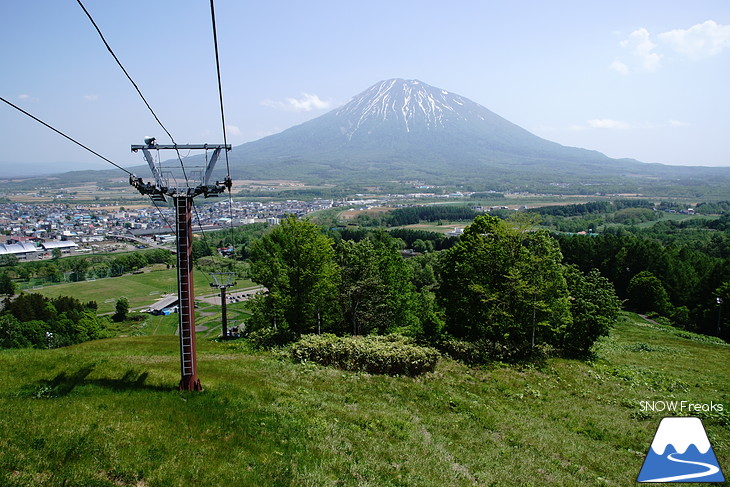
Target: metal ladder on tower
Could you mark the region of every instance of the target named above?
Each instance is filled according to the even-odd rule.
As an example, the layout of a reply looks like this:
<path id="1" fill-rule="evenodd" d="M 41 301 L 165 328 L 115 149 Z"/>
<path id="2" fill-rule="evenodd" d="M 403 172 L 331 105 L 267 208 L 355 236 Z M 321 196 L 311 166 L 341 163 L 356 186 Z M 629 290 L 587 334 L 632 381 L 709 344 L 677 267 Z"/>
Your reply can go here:
<path id="1" fill-rule="evenodd" d="M 197 379 L 195 349 L 194 308 L 192 282 L 192 254 L 190 229 L 191 223 L 190 207 L 193 200 L 187 196 L 175 196 L 178 243 L 178 279 L 180 343 L 181 359 L 181 373 L 184 381 L 188 378 Z"/>

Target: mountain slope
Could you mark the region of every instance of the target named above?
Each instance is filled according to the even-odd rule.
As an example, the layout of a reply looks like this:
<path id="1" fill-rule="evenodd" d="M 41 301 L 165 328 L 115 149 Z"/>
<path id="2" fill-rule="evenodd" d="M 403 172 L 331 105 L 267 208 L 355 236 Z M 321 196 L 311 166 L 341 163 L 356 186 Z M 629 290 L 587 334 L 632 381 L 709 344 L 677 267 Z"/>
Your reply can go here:
<path id="1" fill-rule="evenodd" d="M 479 189 L 553 191 L 558 187 L 570 192 L 607 190 L 622 192 L 645 192 L 647 184 L 666 190 L 700 185 L 715 188 L 710 192 L 702 190 L 703 194 L 725 194 L 730 182 L 730 168 L 677 167 L 643 163 L 630 159 L 612 159 L 596 151 L 564 146 L 541 138 L 514 124 L 467 98 L 416 80 L 390 79 L 378 83 L 352 98 L 350 102 L 319 117 L 276 134 L 237 147 L 229 154 L 232 177 L 243 179 L 294 179 L 318 183 L 334 183 L 365 186 L 395 180 L 422 179 L 434 184 L 459 184 Z"/>
<path id="2" fill-rule="evenodd" d="M 235 171 L 250 177 L 297 175 L 339 180 L 348 175 L 373 180 L 383 180 L 407 177 L 438 177 L 448 179 L 484 177 L 487 170 L 493 180 L 518 180 L 525 176 L 524 170 L 541 172 L 574 177 L 577 170 L 592 178 L 604 179 L 630 173 L 645 172 L 650 166 L 632 161 L 611 159 L 597 152 L 563 146 L 536 136 L 465 97 L 414 80 L 390 79 L 376 84 L 356 96 L 347 104 L 326 114 L 277 134 L 238 147 L 231 153 Z"/>

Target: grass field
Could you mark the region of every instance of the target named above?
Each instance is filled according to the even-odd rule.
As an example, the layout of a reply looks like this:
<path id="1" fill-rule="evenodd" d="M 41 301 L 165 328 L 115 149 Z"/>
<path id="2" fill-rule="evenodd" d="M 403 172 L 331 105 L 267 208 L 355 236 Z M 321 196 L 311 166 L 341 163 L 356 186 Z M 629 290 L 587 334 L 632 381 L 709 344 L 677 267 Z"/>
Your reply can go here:
<path id="1" fill-rule="evenodd" d="M 680 337 L 670 328 L 651 324 L 629 314 L 601 344 L 593 363 L 554 359 L 538 366 L 473 368 L 442 358 L 434 372 L 414 379 L 347 372 L 310 364 L 294 364 L 277 352 L 252 352 L 243 341 L 220 343 L 198 334 L 199 368 L 204 393 L 180 393 L 174 390 L 179 378 L 178 342 L 175 336 L 127 337 L 90 342 L 59 350 L 0 350 L 0 370 L 6 379 L 0 396 L 0 485 L 7 486 L 284 486 L 410 486 L 633 485 L 663 413 L 641 411 L 640 401 L 685 400 L 695 403 L 724 403 L 724 413 L 701 413 L 716 455 L 727 476 L 730 462 L 730 347 Z"/>
<path id="2" fill-rule="evenodd" d="M 177 293 L 177 278 L 175 269 L 169 269 L 95 280 L 54 285 L 27 291 L 41 294 L 48 297 L 55 297 L 64 295 L 73 296 L 84 302 L 95 300 L 99 306 L 98 313 L 114 312 L 116 302 L 121 295 L 128 298 L 131 308 L 148 306 L 158 300 L 164 293 Z M 196 296 L 216 294 L 216 290 L 209 286 L 210 276 L 197 270 L 193 273 Z M 255 284 L 248 280 L 241 280 L 232 290 L 253 287 Z"/>

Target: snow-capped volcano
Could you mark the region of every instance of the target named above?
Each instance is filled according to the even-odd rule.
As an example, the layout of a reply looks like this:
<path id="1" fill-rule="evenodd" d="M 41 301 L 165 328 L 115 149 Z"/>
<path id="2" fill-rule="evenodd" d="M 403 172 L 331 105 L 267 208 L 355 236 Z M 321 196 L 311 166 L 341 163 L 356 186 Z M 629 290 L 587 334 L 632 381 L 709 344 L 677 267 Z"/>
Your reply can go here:
<path id="1" fill-rule="evenodd" d="M 450 121 L 485 120 L 484 114 L 477 113 L 486 109 L 465 98 L 447 91 L 430 86 L 417 80 L 391 79 L 378 83 L 356 96 L 348 103 L 335 111 L 334 115 L 345 121 L 342 132 L 350 138 L 361 128 L 371 127 L 375 124 L 389 123 L 392 127 L 393 122 L 400 124 L 407 133 L 413 130 L 431 130 L 439 128 L 445 128 Z"/>
<path id="2" fill-rule="evenodd" d="M 337 160 L 344 163 L 369 162 L 419 161 L 422 165 L 434 162 L 473 166 L 486 161 L 513 161 L 516 154 L 533 158 L 560 159 L 600 159 L 606 162 L 608 158 L 596 152 L 564 147 L 536 136 L 465 97 L 429 85 L 417 80 L 391 79 L 377 83 L 354 97 L 345 105 L 314 119 L 280 133 L 243 146 L 265 152 L 274 158 L 289 157 L 316 162 Z"/>
<path id="3" fill-rule="evenodd" d="M 537 136 L 465 97 L 420 81 L 396 78 L 379 82 L 356 95 L 346 104 L 323 115 L 274 135 L 234 148 L 230 156 L 233 176 L 244 179 L 297 179 L 327 183 L 347 181 L 365 184 L 388 181 L 420 179 L 495 188 L 536 187 L 549 188 L 551 184 L 615 184 L 619 178 L 624 182 L 636 177 L 662 178 L 667 172 L 666 166 L 645 164 L 626 159 L 612 159 L 598 152 L 560 145 Z M 697 168 L 687 169 L 681 176 L 697 177 Z"/>

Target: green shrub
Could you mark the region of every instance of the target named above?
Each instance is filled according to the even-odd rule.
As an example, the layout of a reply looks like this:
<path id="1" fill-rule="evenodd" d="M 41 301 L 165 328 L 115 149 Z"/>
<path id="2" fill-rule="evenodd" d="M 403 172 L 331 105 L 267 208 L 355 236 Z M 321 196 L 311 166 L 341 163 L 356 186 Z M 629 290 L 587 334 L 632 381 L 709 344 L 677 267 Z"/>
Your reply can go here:
<path id="1" fill-rule="evenodd" d="M 251 345 L 254 349 L 269 350 L 275 347 L 283 345 L 290 342 L 294 339 L 293 333 L 287 330 L 277 329 L 270 327 L 265 327 L 251 332 L 247 337 Z"/>
<path id="2" fill-rule="evenodd" d="M 327 366 L 332 366 L 347 370 L 360 371 L 376 374 L 381 374 L 415 376 L 433 370 L 440 355 L 436 349 L 414 345 L 408 338 L 396 335 L 355 337 L 340 337 L 330 334 L 306 335 L 291 347 L 291 357 L 296 361 L 304 362 L 310 361 Z"/>
<path id="3" fill-rule="evenodd" d="M 440 351 L 451 358 L 469 365 L 478 365 L 493 362 L 516 362 L 527 360 L 543 359 L 554 354 L 552 347 L 546 344 L 539 344 L 532 348 L 528 345 L 522 346 L 483 339 L 472 342 L 450 338 L 439 342 L 437 346 Z"/>

